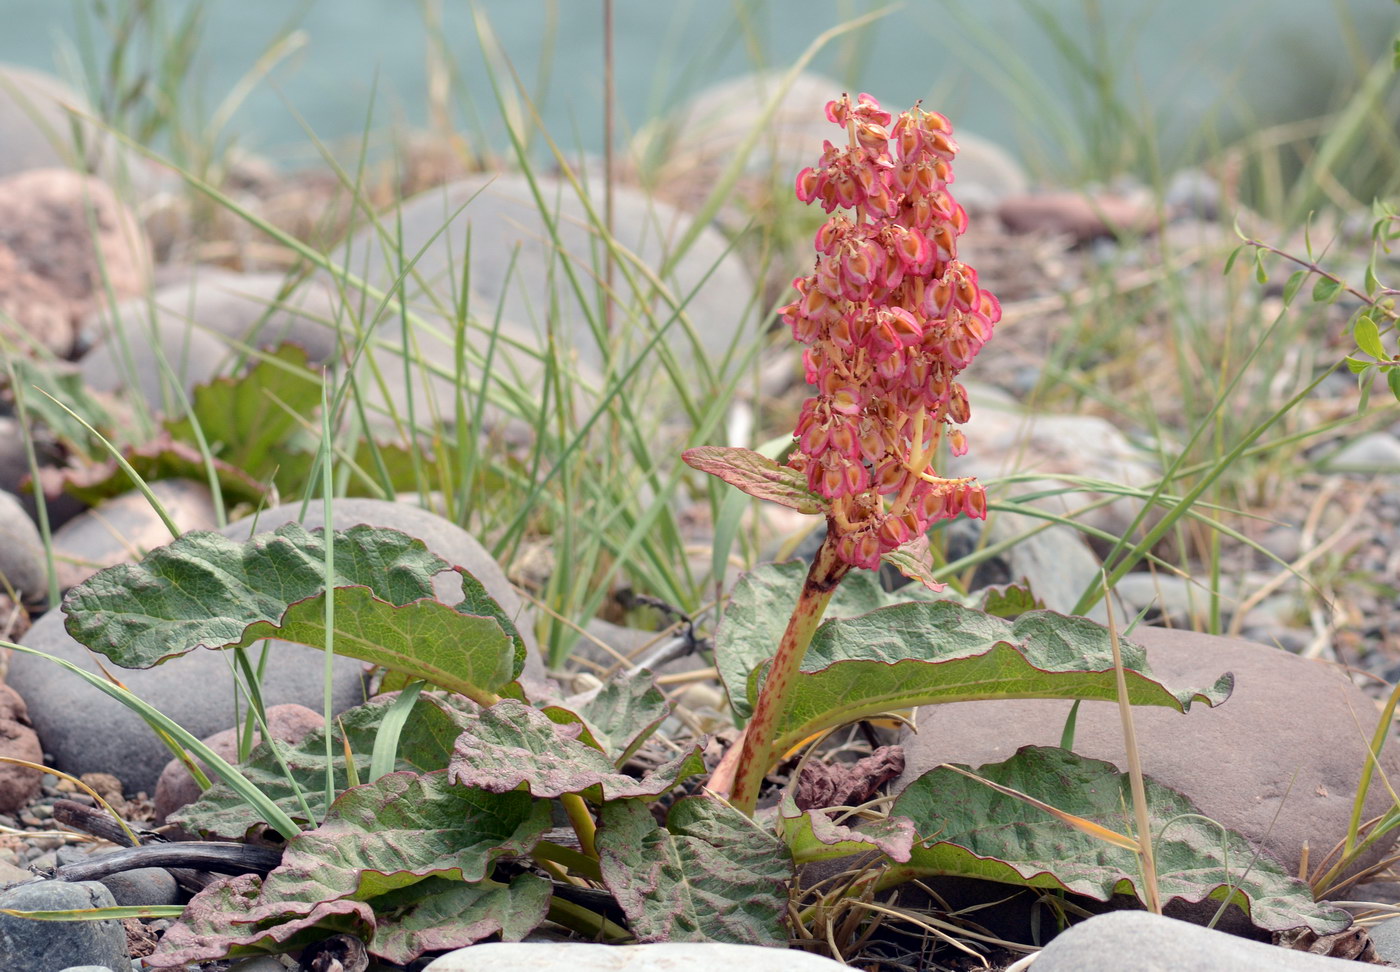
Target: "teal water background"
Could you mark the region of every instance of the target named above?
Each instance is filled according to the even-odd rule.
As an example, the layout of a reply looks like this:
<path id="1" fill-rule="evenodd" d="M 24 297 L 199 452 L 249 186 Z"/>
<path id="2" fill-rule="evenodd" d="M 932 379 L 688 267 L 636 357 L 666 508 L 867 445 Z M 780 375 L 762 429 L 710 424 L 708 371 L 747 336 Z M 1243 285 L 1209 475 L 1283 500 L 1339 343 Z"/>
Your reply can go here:
<path id="1" fill-rule="evenodd" d="M 873 92 L 888 105 L 905 106 L 918 98 L 954 117 L 955 124 L 995 138 L 1033 161 L 1048 143 L 1023 95 L 1030 87 L 1068 106 L 1087 89 L 1066 79 L 1066 58 L 1029 10 L 1034 5 L 1051 13 L 1068 38 L 1087 47 L 1093 10 L 1106 21 L 1110 45 L 1089 62 L 1114 74 L 1118 96 L 1136 110 L 1158 117 L 1164 143 L 1209 130 L 1224 139 L 1270 123 L 1318 115 L 1354 83 L 1366 60 L 1381 55 L 1400 19 L 1400 6 L 1390 0 L 911 0 L 860 35 L 831 44 L 813 65 L 854 88 Z M 289 21 L 305 32 L 305 46 L 252 93 L 229 126 L 240 143 L 288 162 L 311 159 L 305 125 L 326 141 L 353 139 L 365 126 L 422 125 L 426 116 L 426 32 L 419 0 L 208 0 L 207 32 L 190 94 L 210 112 Z M 761 66 L 788 66 L 822 30 L 878 6 L 863 0 L 616 0 L 617 91 L 622 136 L 708 83 Z M 596 151 L 601 144 L 602 44 L 600 0 L 480 0 L 478 7 L 489 19 L 518 73 L 532 87 L 539 76 L 545 37 L 554 37 L 542 114 L 554 137 L 565 145 Z M 0 0 L 0 61 L 48 69 L 81 84 L 73 23 L 94 0 Z M 487 73 L 466 0 L 441 0 L 444 39 L 459 71 L 455 94 L 458 126 L 504 145 Z M 168 0 L 172 17 L 191 0 Z"/>

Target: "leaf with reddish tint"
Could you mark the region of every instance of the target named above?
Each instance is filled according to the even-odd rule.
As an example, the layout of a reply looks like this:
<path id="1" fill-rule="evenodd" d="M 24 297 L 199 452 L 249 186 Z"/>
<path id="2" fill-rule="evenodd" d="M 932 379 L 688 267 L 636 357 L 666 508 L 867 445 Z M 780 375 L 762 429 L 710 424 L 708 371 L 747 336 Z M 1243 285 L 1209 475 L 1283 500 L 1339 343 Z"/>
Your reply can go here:
<path id="1" fill-rule="evenodd" d="M 946 586 L 937 580 L 932 572 L 929 541 L 926 535 L 920 535 L 914 540 L 882 555 L 882 561 L 897 570 L 904 576 L 923 585 L 928 590 L 935 593 L 943 591 Z"/>
<path id="2" fill-rule="evenodd" d="M 267 742 L 256 745 L 240 768 L 244 775 L 296 822 L 310 826 L 297 793 L 299 789 L 317 819 L 325 815 L 326 744 L 323 730 L 318 728 L 294 745 L 279 743 L 280 754 L 287 768 L 285 773 Z M 426 772 L 446 768 L 456 739 L 475 719 L 475 707 L 461 698 L 426 692 L 415 703 L 401 732 L 396 769 Z M 195 802 L 175 812 L 170 819 L 190 832 L 208 837 L 241 840 L 253 829 L 266 824 L 233 789 L 218 781 Z M 358 780 L 367 778 L 377 732 L 393 699 L 380 697 L 339 715 L 331 748 L 337 789 L 348 786 L 344 755 L 347 743 L 354 756 Z"/>
<path id="3" fill-rule="evenodd" d="M 262 902 L 261 895 L 262 880 L 256 875 L 248 874 L 230 878 L 218 878 L 190 901 L 180 919 L 164 933 L 155 953 L 145 959 L 148 967 L 182 969 L 193 963 L 295 951 L 338 932 L 369 939 L 376 924 L 371 905 L 354 900 Z"/>
<path id="4" fill-rule="evenodd" d="M 779 564 L 763 564 L 741 575 L 733 590 L 715 637 L 716 664 L 736 717 L 742 721 L 751 715 L 753 707 L 746 693 L 750 674 L 774 655 L 790 613 L 798 598 L 808 567 L 803 561 L 790 561 Z M 852 571 L 835 591 L 824 615 L 827 620 L 853 617 L 880 608 L 907 601 L 931 599 L 935 596 L 923 588 L 910 586 L 893 593 L 883 590 L 875 573 L 868 571 Z"/>
<path id="5" fill-rule="evenodd" d="M 686 450 L 682 455 L 683 460 L 692 467 L 715 476 L 756 498 L 771 501 L 807 514 L 826 513 L 829 503 L 809 489 L 804 474 L 751 450 L 733 447 L 704 446 Z"/>
<path id="6" fill-rule="evenodd" d="M 165 479 L 185 478 L 203 482 L 207 479 L 208 469 L 203 454 L 194 446 L 162 432 L 153 439 L 137 447 L 124 450 L 123 456 L 142 478 L 149 482 Z M 131 491 L 132 480 L 114 459 L 82 467 L 54 470 L 44 483 L 47 490 L 59 489 L 87 504 L 94 505 L 104 500 Z M 228 503 L 255 502 L 265 499 L 267 486 L 236 466 L 215 456 L 213 467 L 225 499 Z"/>
<path id="7" fill-rule="evenodd" d="M 899 604 L 854 617 L 826 621 L 815 633 L 776 727 L 776 747 L 780 752 L 825 729 L 894 710 L 936 703 L 999 698 L 1044 698 L 1118 700 L 1118 690 L 1109 631 L 1088 619 L 1041 611 L 1026 613 L 1012 622 L 981 613 L 950 600 Z M 1163 705 L 1185 713 L 1195 701 L 1215 706 L 1229 697 L 1234 678 L 1227 673 L 1207 687 L 1171 688 L 1153 678 L 1142 647 L 1121 641 L 1129 703 L 1136 705 Z M 750 703 L 757 699 L 762 671 L 750 677 Z"/>
<path id="8" fill-rule="evenodd" d="M 519 942 L 545 919 L 552 893 L 552 882 L 533 874 L 519 874 L 504 885 L 488 879 L 471 884 L 434 877 L 373 899 L 378 924 L 368 951 L 384 961 L 406 965 L 426 952 L 462 948 L 497 933 L 504 942 Z"/>
<path id="9" fill-rule="evenodd" d="M 909 817 L 921 833 L 930 835 L 893 874 L 895 878 L 953 874 L 1034 887 L 1063 889 L 1104 901 L 1116 893 L 1140 894 L 1141 871 L 1136 853 L 1073 829 L 1049 813 L 944 767 L 924 774 L 906 788 L 892 806 L 890 814 Z M 1278 931 L 1306 926 L 1321 936 L 1349 926 L 1351 917 L 1333 906 L 1315 902 L 1307 885 L 1286 873 L 1272 858 L 1257 852 L 1247 839 L 1206 820 L 1185 796 L 1148 779 L 1146 793 L 1161 899 L 1230 901 L 1242 907 L 1258 927 Z M 979 776 L 1120 833 L 1131 832 L 1133 799 L 1128 775 L 1107 762 L 1085 758 L 1055 747 L 1025 747 L 1007 761 L 976 769 Z"/>
<path id="10" fill-rule="evenodd" d="M 648 672 L 634 677 L 620 673 L 602 686 L 591 699 L 578 707 L 579 713 L 599 747 L 620 767 L 651 735 L 675 707 L 654 684 Z"/>
<path id="11" fill-rule="evenodd" d="M 879 853 L 899 862 L 908 861 L 917 834 L 913 822 L 903 816 L 869 820 L 856 818 L 837 824 L 826 810 L 818 809 L 803 811 L 798 808 L 790 792 L 786 792 L 780 806 L 779 818 L 782 835 L 797 865 L 857 855 Z"/>
<path id="12" fill-rule="evenodd" d="M 795 875 L 791 857 L 782 841 L 726 803 L 708 796 L 682 798 L 670 809 L 665 830 L 657 826 L 646 804 L 631 799 L 603 805 L 597 842 L 603 877 L 640 942 L 710 941 L 785 947 L 789 938 L 785 924 L 789 883 Z"/>
<path id="13" fill-rule="evenodd" d="M 261 900 L 328 900 L 344 897 L 366 900 L 434 875 L 472 883 L 487 877 L 494 862 L 504 856 L 526 856 L 551 824 L 550 807 L 523 792 L 493 793 L 448 783 L 446 770 L 425 774 L 397 772 L 346 791 L 337 799 L 322 825 L 289 840 L 280 865 L 265 878 Z"/>
<path id="14" fill-rule="evenodd" d="M 307 531 L 301 524 L 291 523 L 241 542 L 210 532 L 191 532 L 151 552 L 138 564 L 125 564 L 102 570 L 72 590 L 64 601 L 67 631 L 79 642 L 126 668 L 145 668 L 198 647 L 221 648 L 240 642 L 249 627 L 258 622 L 276 626 L 292 604 L 325 591 L 325 536 L 323 530 Z M 359 526 L 334 533 L 336 579 L 332 586 L 366 586 L 379 598 L 397 606 L 434 595 L 432 576 L 449 567 L 419 540 L 386 528 Z"/>
<path id="15" fill-rule="evenodd" d="M 501 794 L 512 790 L 524 783 L 531 796 L 553 798 L 566 793 L 581 793 L 593 801 L 658 796 L 674 787 L 679 781 L 706 771 L 698 748 L 693 748 L 638 779 L 617 771 L 610 756 L 579 738 L 583 728 L 579 723 L 561 725 L 539 710 L 508 698 L 482 711 L 478 720 L 459 737 L 449 769 L 451 781 Z"/>

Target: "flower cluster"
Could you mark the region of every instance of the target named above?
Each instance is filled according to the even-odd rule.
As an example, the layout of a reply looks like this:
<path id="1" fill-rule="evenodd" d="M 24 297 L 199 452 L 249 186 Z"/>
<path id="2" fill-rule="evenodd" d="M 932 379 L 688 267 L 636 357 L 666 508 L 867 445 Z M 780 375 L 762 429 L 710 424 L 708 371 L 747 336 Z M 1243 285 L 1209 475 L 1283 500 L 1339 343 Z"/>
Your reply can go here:
<path id="1" fill-rule="evenodd" d="M 793 281 L 798 297 L 782 310 L 783 318 L 803 345 L 806 378 L 817 394 L 805 402 L 795 432 L 799 447 L 788 464 L 805 473 L 811 489 L 831 501 L 829 529 L 836 535 L 838 557 L 856 566 L 876 569 L 882 556 L 924 533 L 932 521 L 962 514 L 985 518 L 986 494 L 972 479 L 940 479 L 929 465 L 945 433 L 955 456 L 966 452 L 965 436 L 955 425 L 969 419 L 967 392 L 955 379 L 988 340 L 1001 313 L 996 297 L 979 287 L 976 271 L 957 260 L 957 238 L 966 228 L 967 216 L 948 191 L 956 147 L 947 118 L 916 106 L 893 120 L 870 95 L 861 94 L 854 105 L 847 95 L 826 105 L 827 119 L 847 129 L 846 145 L 825 144 L 819 165 L 800 171 L 795 184 L 799 200 L 818 203 L 832 216 L 817 233 L 815 272 Z"/>

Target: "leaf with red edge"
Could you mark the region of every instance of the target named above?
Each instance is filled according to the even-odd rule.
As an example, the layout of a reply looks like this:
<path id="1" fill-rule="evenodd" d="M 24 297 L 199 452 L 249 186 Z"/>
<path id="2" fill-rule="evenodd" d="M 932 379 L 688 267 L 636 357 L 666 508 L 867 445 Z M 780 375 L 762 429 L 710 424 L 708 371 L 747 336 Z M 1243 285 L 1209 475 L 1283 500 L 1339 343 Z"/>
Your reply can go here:
<path id="1" fill-rule="evenodd" d="M 930 591 L 936 593 L 943 591 L 947 587 L 936 579 L 931 571 L 929 542 L 926 535 L 921 535 L 910 542 L 883 555 L 881 559 L 906 577 L 922 584 Z"/>
<path id="2" fill-rule="evenodd" d="M 504 942 L 519 942 L 545 919 L 552 893 L 551 881 L 525 872 L 503 884 L 489 880 L 467 883 L 434 877 L 375 898 L 372 902 L 379 921 L 369 950 L 375 957 L 403 966 L 427 952 L 462 948 L 497 933 Z"/>
<path id="3" fill-rule="evenodd" d="M 701 446 L 684 451 L 682 459 L 692 467 L 715 476 L 756 498 L 767 500 L 809 514 L 826 513 L 830 504 L 809 489 L 804 475 L 755 451 L 733 447 Z"/>

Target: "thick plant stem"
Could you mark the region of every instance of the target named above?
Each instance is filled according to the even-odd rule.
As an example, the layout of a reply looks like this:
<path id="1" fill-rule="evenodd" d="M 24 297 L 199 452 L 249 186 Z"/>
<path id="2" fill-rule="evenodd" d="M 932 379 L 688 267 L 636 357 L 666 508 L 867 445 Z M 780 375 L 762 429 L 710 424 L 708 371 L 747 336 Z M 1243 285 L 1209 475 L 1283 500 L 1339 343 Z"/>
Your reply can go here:
<path id="1" fill-rule="evenodd" d="M 572 827 L 579 840 L 581 852 L 589 858 L 597 859 L 597 852 L 595 843 L 596 825 L 584 800 L 579 794 L 562 794 L 560 799 Z"/>
<path id="2" fill-rule="evenodd" d="M 835 544 L 836 532 L 829 529 L 827 537 L 814 559 L 791 617 L 780 641 L 746 732 L 731 798 L 732 805 L 752 817 L 763 780 L 774 761 L 774 739 L 778 723 L 785 709 L 792 684 L 814 633 L 836 588 L 852 567 L 836 555 Z"/>

